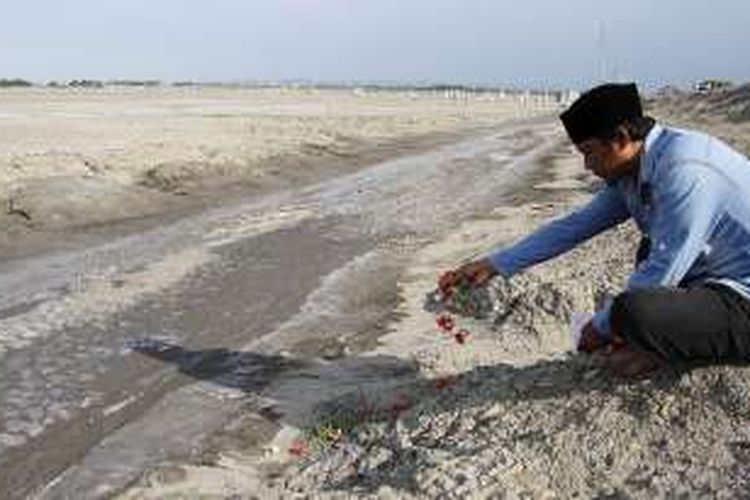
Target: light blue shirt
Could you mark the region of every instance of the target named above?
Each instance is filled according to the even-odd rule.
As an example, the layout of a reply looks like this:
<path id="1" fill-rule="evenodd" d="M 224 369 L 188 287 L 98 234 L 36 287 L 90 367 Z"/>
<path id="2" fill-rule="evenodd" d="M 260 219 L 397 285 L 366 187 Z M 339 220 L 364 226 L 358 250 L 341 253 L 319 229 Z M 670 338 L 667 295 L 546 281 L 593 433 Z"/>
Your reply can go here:
<path id="1" fill-rule="evenodd" d="M 701 282 L 723 283 L 750 299 L 750 163 L 747 158 L 716 138 L 700 133 L 655 125 L 646 138 L 639 171 L 619 179 L 601 189 L 587 205 L 572 213 L 549 223 L 517 243 L 490 256 L 490 260 L 499 273 L 508 278 L 526 268 L 561 254 L 601 232 L 632 218 L 642 233 L 650 238 L 651 248 L 647 259 L 641 262 L 627 282 L 627 291 L 655 287 L 675 287 Z M 608 305 L 594 315 L 594 325 L 604 336 L 611 336 L 610 309 Z"/>

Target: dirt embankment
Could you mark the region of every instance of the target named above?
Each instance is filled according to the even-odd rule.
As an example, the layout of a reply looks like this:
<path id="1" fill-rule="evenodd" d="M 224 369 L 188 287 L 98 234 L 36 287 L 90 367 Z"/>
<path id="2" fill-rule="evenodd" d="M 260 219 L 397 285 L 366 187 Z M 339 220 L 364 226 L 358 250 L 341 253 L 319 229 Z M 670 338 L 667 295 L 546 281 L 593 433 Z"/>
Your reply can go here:
<path id="1" fill-rule="evenodd" d="M 651 106 L 654 114 L 665 121 L 672 124 L 706 131 L 722 138 L 738 150 L 743 151 L 746 155 L 750 155 L 750 84 L 744 84 L 726 89 L 700 94 L 672 89 L 663 91 L 661 95 L 652 101 Z"/>

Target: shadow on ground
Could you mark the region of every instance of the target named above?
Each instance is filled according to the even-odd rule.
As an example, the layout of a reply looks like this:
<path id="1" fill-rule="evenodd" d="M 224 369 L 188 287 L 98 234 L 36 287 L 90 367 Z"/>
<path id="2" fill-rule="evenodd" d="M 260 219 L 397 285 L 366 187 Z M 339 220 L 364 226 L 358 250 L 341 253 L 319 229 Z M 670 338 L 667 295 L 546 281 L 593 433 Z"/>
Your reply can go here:
<path id="1" fill-rule="evenodd" d="M 380 388 L 387 393 L 394 386 L 413 386 L 418 380 L 418 367 L 414 361 L 384 355 L 364 356 L 350 356 L 331 361 L 323 361 L 317 358 L 303 359 L 286 356 L 261 354 L 247 351 L 235 351 L 223 348 L 194 350 L 159 340 L 147 339 L 130 346 L 133 351 L 157 360 L 174 365 L 182 375 L 253 395 L 269 395 L 278 402 L 278 408 L 270 412 L 274 419 L 303 429 L 330 412 L 329 402 L 340 408 L 349 395 L 373 394 Z M 303 405 L 313 402 L 314 410 L 301 415 L 283 410 Z M 273 390 L 268 389 L 274 383 Z"/>
<path id="2" fill-rule="evenodd" d="M 175 344 L 153 339 L 147 339 L 131 346 L 133 351 L 163 362 L 175 365 L 180 373 L 197 380 L 210 381 L 229 388 L 241 390 L 248 393 L 261 391 L 277 376 L 285 371 L 303 368 L 304 362 L 279 355 L 266 355 L 249 352 L 235 351 L 223 348 L 199 350 L 191 350 Z"/>
<path id="3" fill-rule="evenodd" d="M 249 393 L 259 393 L 281 377 L 297 387 L 297 392 L 275 392 L 273 396 L 290 399 L 307 396 L 313 404 L 307 419 L 297 419 L 281 412 L 277 420 L 309 430 L 311 421 L 346 427 L 344 449 L 337 449 L 338 444 L 318 455 L 314 454 L 297 463 L 295 476 L 308 474 L 315 479 L 305 484 L 321 491 L 357 494 L 376 493 L 383 485 L 412 496 L 425 494 L 420 480 L 430 469 L 428 455 L 436 453 L 448 461 L 459 460 L 481 452 L 486 445 L 475 433 L 488 432 L 498 422 L 476 420 L 477 411 L 498 403 L 506 412 L 517 406 L 540 402 L 541 407 L 527 411 L 550 411 L 558 414 L 551 422 L 553 427 L 542 431 L 521 425 L 508 431 L 507 443 L 544 443 L 549 434 L 586 426 L 589 404 L 609 408 L 626 418 L 647 424 L 654 416 L 654 407 L 667 396 L 677 396 L 682 401 L 701 399 L 732 418 L 750 418 L 750 393 L 743 392 L 745 371 L 734 371 L 729 367 L 714 367 L 699 372 L 695 380 L 681 383 L 694 367 L 666 368 L 640 380 L 616 378 L 606 374 L 592 358 L 582 355 L 571 355 L 526 366 L 499 364 L 477 368 L 454 377 L 446 385 L 421 377 L 415 363 L 389 356 L 354 356 L 325 363 L 223 349 L 193 350 L 157 341 L 135 349 L 140 353 L 176 366 L 186 376 Z M 375 448 L 386 449 L 388 458 L 373 466 L 363 468 Z M 417 422 L 424 417 L 449 420 L 439 432 Z M 325 399 L 315 388 L 334 384 L 340 389 Z M 463 424 L 462 419 L 472 414 L 475 428 L 458 430 Z M 370 431 L 358 432 L 366 428 L 379 429 L 381 436 L 373 439 Z M 734 447 L 746 454 L 747 445 L 742 441 Z M 678 414 L 670 425 L 680 426 L 679 418 L 689 418 Z M 398 442 L 406 435 L 406 444 Z"/>

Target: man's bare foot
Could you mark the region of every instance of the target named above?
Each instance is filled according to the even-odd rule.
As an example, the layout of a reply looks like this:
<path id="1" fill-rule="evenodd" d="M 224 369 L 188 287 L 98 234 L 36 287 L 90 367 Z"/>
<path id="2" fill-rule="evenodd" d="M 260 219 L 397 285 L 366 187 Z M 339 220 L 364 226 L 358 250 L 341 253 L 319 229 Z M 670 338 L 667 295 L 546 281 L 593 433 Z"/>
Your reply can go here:
<path id="1" fill-rule="evenodd" d="M 627 347 L 623 347 L 608 355 L 604 360 L 605 367 L 615 375 L 628 378 L 642 376 L 652 372 L 664 366 L 666 361 L 658 355 L 650 352 L 633 350 Z"/>

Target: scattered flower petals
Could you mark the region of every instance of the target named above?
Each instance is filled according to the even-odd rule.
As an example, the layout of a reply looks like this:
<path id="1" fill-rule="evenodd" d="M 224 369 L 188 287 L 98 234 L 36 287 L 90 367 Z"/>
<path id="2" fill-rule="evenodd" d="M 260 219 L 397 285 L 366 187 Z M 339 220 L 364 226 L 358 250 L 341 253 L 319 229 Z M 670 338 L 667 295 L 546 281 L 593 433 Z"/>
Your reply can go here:
<path id="1" fill-rule="evenodd" d="M 437 317 L 436 323 L 438 327 L 444 332 L 448 332 L 452 331 L 455 325 L 455 321 L 451 315 L 447 314 L 442 314 Z"/>
<path id="2" fill-rule="evenodd" d="M 303 457 L 309 453 L 309 447 L 306 441 L 298 439 L 298 440 L 293 441 L 289 449 L 289 454 L 299 457 Z"/>
<path id="3" fill-rule="evenodd" d="M 458 274 L 454 271 L 447 271 L 440 277 L 438 282 L 440 291 L 445 298 L 449 298 L 452 294 L 454 289 L 454 284 L 458 278 Z"/>
<path id="4" fill-rule="evenodd" d="M 469 331 L 465 329 L 460 330 L 454 334 L 454 338 L 457 343 L 463 345 L 466 341 L 470 335 Z"/>
<path id="5" fill-rule="evenodd" d="M 461 329 L 454 333 L 454 330 L 456 326 L 456 322 L 453 316 L 447 313 L 442 313 L 436 319 L 436 323 L 441 332 L 441 333 L 452 334 L 456 343 L 464 345 L 470 334 L 469 330 Z"/>

